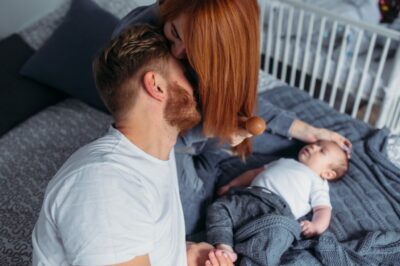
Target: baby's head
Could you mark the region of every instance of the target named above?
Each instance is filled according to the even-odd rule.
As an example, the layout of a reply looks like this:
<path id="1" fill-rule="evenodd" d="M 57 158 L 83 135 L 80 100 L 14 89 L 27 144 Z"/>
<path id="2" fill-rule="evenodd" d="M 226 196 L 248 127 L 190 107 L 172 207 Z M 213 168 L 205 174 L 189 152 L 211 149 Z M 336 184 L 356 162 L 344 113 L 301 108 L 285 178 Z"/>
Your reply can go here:
<path id="1" fill-rule="evenodd" d="M 298 155 L 298 160 L 310 168 L 320 176 L 324 179 L 329 180 L 334 180 L 342 177 L 346 172 L 348 168 L 348 160 L 346 152 L 336 143 L 332 141 L 320 140 L 315 143 L 304 146 L 300 151 Z"/>

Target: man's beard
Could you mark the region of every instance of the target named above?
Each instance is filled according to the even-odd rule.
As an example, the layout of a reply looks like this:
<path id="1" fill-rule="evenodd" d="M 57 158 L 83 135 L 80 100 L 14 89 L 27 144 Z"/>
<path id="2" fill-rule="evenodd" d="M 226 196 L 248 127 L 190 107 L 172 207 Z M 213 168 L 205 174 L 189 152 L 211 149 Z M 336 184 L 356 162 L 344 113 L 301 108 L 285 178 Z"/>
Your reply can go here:
<path id="1" fill-rule="evenodd" d="M 185 133 L 199 123 L 201 119 L 201 115 L 197 109 L 197 104 L 193 96 L 192 96 L 184 89 L 180 86 L 175 83 L 173 84 L 169 84 L 168 93 L 169 100 L 168 98 L 164 112 L 164 117 L 169 124 L 178 128 L 181 134 Z"/>

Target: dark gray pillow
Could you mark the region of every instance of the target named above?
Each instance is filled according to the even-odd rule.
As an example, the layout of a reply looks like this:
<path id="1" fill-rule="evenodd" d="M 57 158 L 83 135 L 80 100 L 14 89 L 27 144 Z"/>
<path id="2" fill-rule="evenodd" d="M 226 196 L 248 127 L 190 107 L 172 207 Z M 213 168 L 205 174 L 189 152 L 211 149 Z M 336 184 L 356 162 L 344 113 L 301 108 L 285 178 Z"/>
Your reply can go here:
<path id="1" fill-rule="evenodd" d="M 21 67 L 34 52 L 32 48 L 18 35 L 14 34 L 0 41 L 0 56 L 1 60 L 0 69 L 0 136 L 5 133 L 18 124 L 50 105 L 52 105 L 65 98 L 65 94 L 59 91 L 29 79 L 23 77 L 18 73 Z"/>
<path id="2" fill-rule="evenodd" d="M 92 62 L 98 50 L 107 43 L 115 27 L 118 23 L 118 19 L 109 13 L 102 9 L 96 4 L 89 0 L 73 0 L 71 7 L 64 21 L 56 30 L 50 38 L 26 63 L 21 70 L 21 74 L 32 79 L 60 90 L 89 104 L 102 110 L 106 109 L 99 96 L 96 89 L 92 73 Z"/>

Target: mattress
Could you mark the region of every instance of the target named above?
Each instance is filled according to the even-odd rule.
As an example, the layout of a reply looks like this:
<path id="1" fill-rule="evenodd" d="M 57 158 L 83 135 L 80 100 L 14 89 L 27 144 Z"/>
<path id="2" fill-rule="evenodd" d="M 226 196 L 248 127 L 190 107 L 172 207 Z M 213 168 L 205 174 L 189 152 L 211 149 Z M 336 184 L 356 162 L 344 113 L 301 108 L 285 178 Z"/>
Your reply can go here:
<path id="1" fill-rule="evenodd" d="M 12 264 L 29 265 L 32 251 L 31 240 L 32 229 L 38 217 L 42 202 L 45 189 L 48 182 L 67 158 L 75 151 L 82 146 L 101 136 L 106 132 L 112 121 L 111 117 L 75 99 L 68 99 L 40 112 L 4 135 L 0 140 L 0 224 L 2 229 L 0 233 L 0 264 L 10 265 Z M 296 111 L 302 106 L 308 107 L 312 103 L 317 105 L 322 104 L 297 89 L 292 89 L 300 94 L 299 98 L 296 93 L 288 94 L 287 90 L 274 87 L 276 89 L 266 88 L 260 89 L 260 95 L 262 101 L 269 100 L 278 105 L 286 104 L 290 105 L 289 110 Z M 319 126 L 326 126 L 341 131 L 352 126 L 342 127 L 339 122 L 336 126 L 323 121 L 324 114 L 320 114 L 312 105 L 309 110 L 297 114 L 303 119 L 309 119 L 311 114 L 318 114 L 319 118 L 312 122 Z M 236 163 L 234 165 L 224 162 L 221 166 L 223 170 L 238 173 L 234 170 L 240 169 Z M 354 120 L 345 115 L 339 115 L 343 120 L 364 125 L 364 132 L 370 128 L 366 125 Z M 262 108 L 263 104 L 260 102 L 260 112 L 266 112 Z M 381 200 L 386 201 L 382 196 L 373 195 Z M 293 98 L 301 103 L 293 103 Z M 306 98 L 309 105 L 303 103 Z M 343 193 L 347 193 L 346 187 Z"/>
<path id="2" fill-rule="evenodd" d="M 0 257 L 0 265 L 30 265 L 32 248 L 31 243 L 31 234 L 42 204 L 44 192 L 48 182 L 69 156 L 76 150 L 87 143 L 103 135 L 107 130 L 111 122 L 111 118 L 105 114 L 92 108 L 78 100 L 69 99 L 48 108 L 29 119 L 4 135 L 0 140 Z"/>

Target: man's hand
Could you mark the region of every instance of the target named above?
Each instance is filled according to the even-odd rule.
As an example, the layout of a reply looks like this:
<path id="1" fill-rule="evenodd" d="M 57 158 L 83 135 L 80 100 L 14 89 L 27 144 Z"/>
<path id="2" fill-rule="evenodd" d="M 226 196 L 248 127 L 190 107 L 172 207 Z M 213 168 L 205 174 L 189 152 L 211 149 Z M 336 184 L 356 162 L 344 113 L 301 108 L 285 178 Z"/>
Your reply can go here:
<path id="1" fill-rule="evenodd" d="M 187 254 L 188 266 L 204 266 L 207 260 L 209 260 L 209 253 L 214 250 L 213 246 L 207 243 L 203 242 L 199 243 L 187 243 Z"/>

